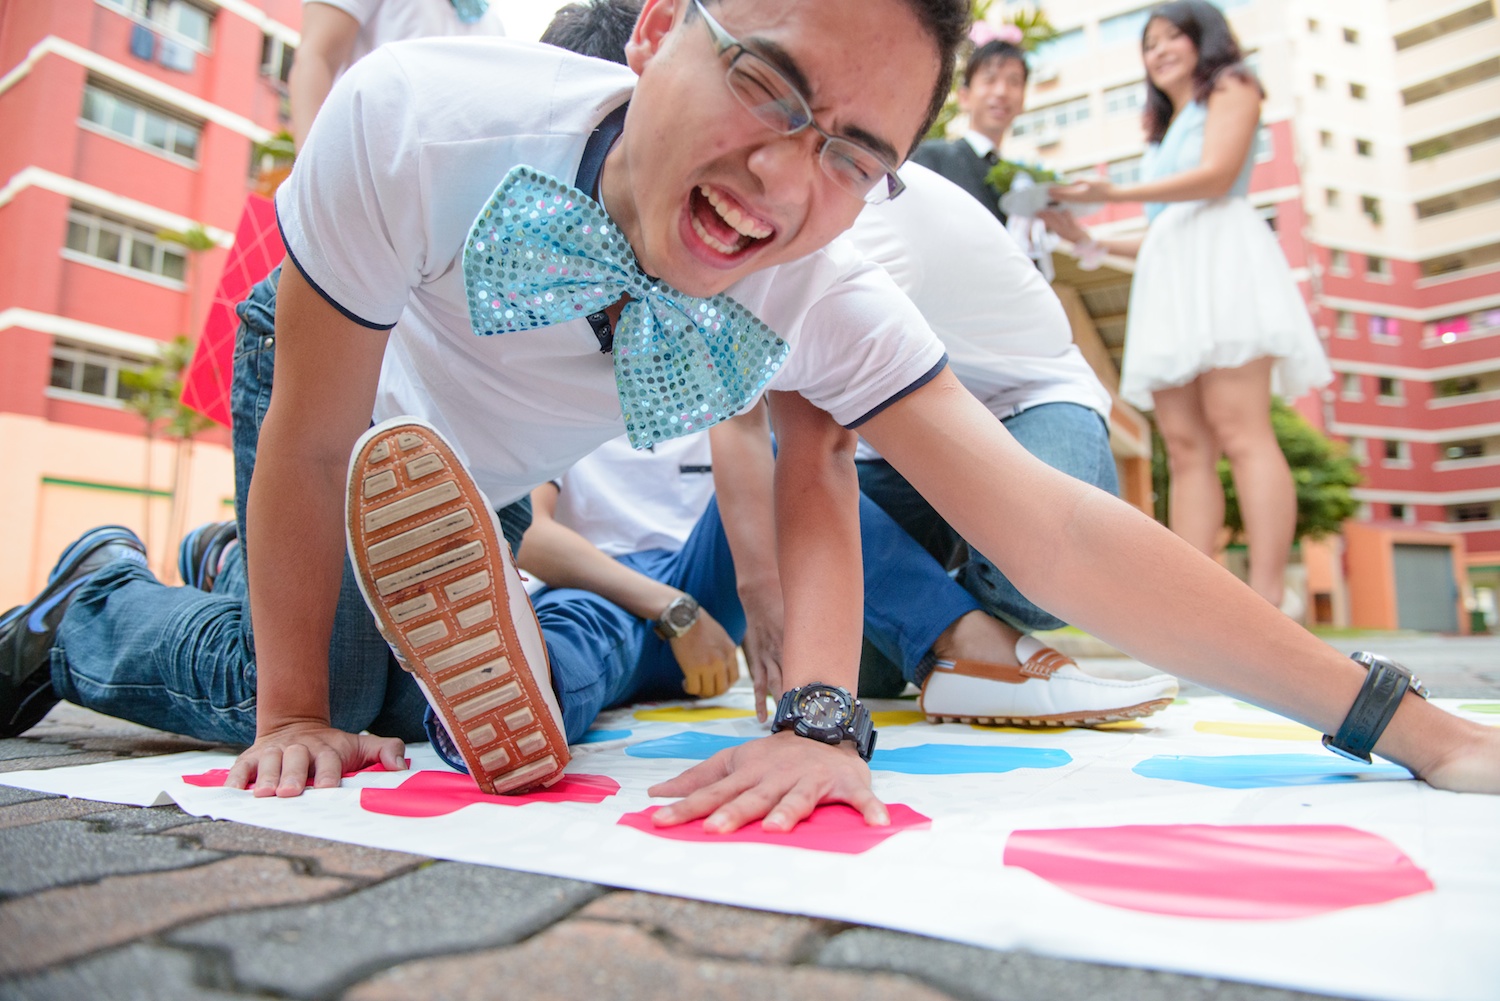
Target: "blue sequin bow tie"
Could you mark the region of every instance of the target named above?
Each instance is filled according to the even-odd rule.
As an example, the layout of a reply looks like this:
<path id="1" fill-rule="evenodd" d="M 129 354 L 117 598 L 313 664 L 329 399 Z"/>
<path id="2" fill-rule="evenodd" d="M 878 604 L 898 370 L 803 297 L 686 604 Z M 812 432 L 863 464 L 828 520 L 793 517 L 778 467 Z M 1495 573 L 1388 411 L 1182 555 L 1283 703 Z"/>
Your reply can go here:
<path id="1" fill-rule="evenodd" d="M 724 294 L 705 299 L 686 295 L 641 273 L 627 239 L 594 200 L 575 188 L 527 166 L 517 166 L 508 173 L 472 226 L 464 251 L 463 268 L 473 331 L 482 336 L 539 328 L 596 314 L 625 296 L 629 297 L 614 331 L 613 354 L 616 380 L 625 426 L 636 449 L 705 429 L 741 411 L 757 396 L 787 357 L 790 346 L 740 304 Z"/>

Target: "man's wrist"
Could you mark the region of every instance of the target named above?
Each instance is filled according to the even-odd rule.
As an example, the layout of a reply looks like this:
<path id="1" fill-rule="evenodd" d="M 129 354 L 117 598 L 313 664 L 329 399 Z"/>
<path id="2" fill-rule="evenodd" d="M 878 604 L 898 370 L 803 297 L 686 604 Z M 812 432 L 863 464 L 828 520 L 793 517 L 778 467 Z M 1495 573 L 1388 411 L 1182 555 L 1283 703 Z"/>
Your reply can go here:
<path id="1" fill-rule="evenodd" d="M 697 600 L 690 595 L 683 593 L 671 601 L 652 621 L 653 630 L 659 638 L 668 641 L 682 637 L 697 624 L 701 613 L 701 608 Z"/>

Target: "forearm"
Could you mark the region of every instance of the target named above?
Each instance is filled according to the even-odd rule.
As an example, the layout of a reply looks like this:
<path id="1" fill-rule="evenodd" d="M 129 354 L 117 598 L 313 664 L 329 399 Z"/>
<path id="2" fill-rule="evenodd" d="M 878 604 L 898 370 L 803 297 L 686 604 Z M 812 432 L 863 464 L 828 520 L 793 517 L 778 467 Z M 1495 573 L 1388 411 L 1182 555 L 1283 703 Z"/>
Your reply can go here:
<path id="1" fill-rule="evenodd" d="M 825 413 L 815 412 L 828 426 L 812 441 L 801 441 L 793 422 L 777 421 L 779 452 L 776 463 L 775 490 L 777 544 L 785 611 L 782 662 L 782 686 L 788 689 L 814 682 L 835 683 L 853 692 L 857 687 L 863 607 L 862 568 L 858 520 L 858 484 L 853 462 L 855 435 L 837 427 Z M 799 407 L 812 408 L 798 396 Z"/>
<path id="2" fill-rule="evenodd" d="M 1210 166 L 1200 166 L 1161 178 L 1134 184 L 1114 187 L 1110 200 L 1118 202 L 1166 202 L 1189 201 L 1219 198 L 1229 194 L 1239 170 Z"/>
<path id="3" fill-rule="evenodd" d="M 522 566 L 552 587 L 583 589 L 598 595 L 643 619 L 655 619 L 682 592 L 622 564 L 599 549 L 591 542 L 571 529 L 552 519 L 543 517 L 534 520 L 523 538 L 518 558 Z"/>
<path id="4" fill-rule="evenodd" d="M 725 534 L 735 566 L 737 588 L 742 600 L 780 594 L 780 578 L 775 546 L 775 461 L 765 417 L 765 404 L 760 404 L 752 412 L 717 426 L 710 431 L 716 497 Z"/>
<path id="5" fill-rule="evenodd" d="M 288 80 L 288 90 L 291 113 L 291 127 L 296 149 L 301 151 L 317 113 L 328 96 L 338 72 L 337 67 L 311 53 L 304 55 L 300 51 Z"/>

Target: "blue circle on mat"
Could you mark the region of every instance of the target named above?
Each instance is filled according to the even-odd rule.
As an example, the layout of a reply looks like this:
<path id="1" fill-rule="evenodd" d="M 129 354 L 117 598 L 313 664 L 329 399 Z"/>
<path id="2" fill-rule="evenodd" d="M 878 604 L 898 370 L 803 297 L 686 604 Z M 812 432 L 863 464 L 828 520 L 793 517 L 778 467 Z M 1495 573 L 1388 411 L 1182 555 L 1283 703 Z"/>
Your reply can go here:
<path id="1" fill-rule="evenodd" d="M 1053 768 L 1068 764 L 1072 759 L 1069 753 L 1059 749 L 957 744 L 924 744 L 911 747 L 876 751 L 870 764 L 872 769 L 913 774 L 947 774 L 1002 773 L 1021 768 Z M 705 734 L 700 732 L 684 732 L 630 746 L 627 755 L 646 758 L 670 758 L 705 759 L 726 748 L 737 746 L 755 738 Z"/>
<path id="2" fill-rule="evenodd" d="M 1410 779 L 1412 775 L 1405 768 L 1385 763 L 1367 765 L 1328 755 L 1286 754 L 1191 756 L 1155 756 L 1137 764 L 1132 771 L 1145 777 L 1180 781 L 1222 788 L 1243 789 L 1342 783 L 1365 780 Z"/>
<path id="3" fill-rule="evenodd" d="M 625 738 L 631 736 L 632 730 L 612 730 L 604 729 L 594 730 L 590 729 L 577 743 L 585 744 L 603 742 Z"/>

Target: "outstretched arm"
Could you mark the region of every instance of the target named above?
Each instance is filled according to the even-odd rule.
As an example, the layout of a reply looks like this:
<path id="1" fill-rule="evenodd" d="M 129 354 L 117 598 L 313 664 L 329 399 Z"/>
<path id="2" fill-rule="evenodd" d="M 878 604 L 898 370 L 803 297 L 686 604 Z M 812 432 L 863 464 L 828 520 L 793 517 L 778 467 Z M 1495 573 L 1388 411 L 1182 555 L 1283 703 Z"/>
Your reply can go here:
<path id="1" fill-rule="evenodd" d="M 834 684 L 854 692 L 857 686 L 863 598 L 858 517 L 858 487 L 853 464 L 855 436 L 798 395 L 781 393 L 771 395 L 771 410 L 778 443 L 775 482 L 777 537 L 786 613 L 782 668 L 785 688 L 819 682 Z M 703 817 L 707 831 L 730 832 L 762 816 L 767 830 L 789 830 L 821 803 L 844 802 L 860 810 L 869 824 L 888 824 L 888 812 L 870 789 L 870 771 L 849 742 L 829 746 L 785 730 L 722 752 L 670 781 L 647 790 L 652 796 L 686 796 L 653 815 L 657 823 L 670 826 Z"/>
<path id="2" fill-rule="evenodd" d="M 960 534 L 997 563 L 1009 579 L 1033 600 L 1144 662 L 1289 716 L 1325 733 L 1334 732 L 1351 707 L 1366 671 L 1297 625 L 1229 573 L 1145 515 L 1108 494 L 1051 469 L 1022 449 L 948 371 L 866 423 L 861 432 L 929 501 Z M 1440 788 L 1500 793 L 1500 732 L 1464 721 L 1416 697 L 1407 696 L 1375 749 Z"/>
<path id="3" fill-rule="evenodd" d="M 553 587 L 581 589 L 597 594 L 641 619 L 654 620 L 684 592 L 644 574 L 610 557 L 586 538 L 555 518 L 559 489 L 551 482 L 532 490 L 533 519 L 522 539 L 517 562 Z M 702 609 L 697 622 L 681 636 L 668 641 L 684 675 L 684 691 L 691 695 L 709 697 L 724 693 L 738 677 L 736 645 L 720 624 Z"/>
<path id="4" fill-rule="evenodd" d="M 226 786 L 243 789 L 253 780 L 257 796 L 301 794 L 310 779 L 318 787 L 338 786 L 342 772 L 380 761 L 393 771 L 403 766 L 401 740 L 347 734 L 330 727 L 328 652 L 345 554 L 344 511 L 346 474 L 352 446 L 369 424 L 387 334 L 352 323 L 326 302 L 289 262 L 281 272 L 276 309 L 277 350 L 274 392 L 261 431 L 247 511 L 248 559 L 256 644 L 257 686 L 257 740 L 231 767 Z"/>
<path id="5" fill-rule="evenodd" d="M 710 429 L 715 490 L 725 534 L 734 562 L 737 591 L 747 619 L 743 647 L 753 686 L 757 718 L 766 722 L 766 695 L 781 692 L 781 648 L 783 628 L 783 599 L 777 558 L 774 501 L 775 459 L 771 448 L 766 405 L 763 401 L 749 411 Z"/>

